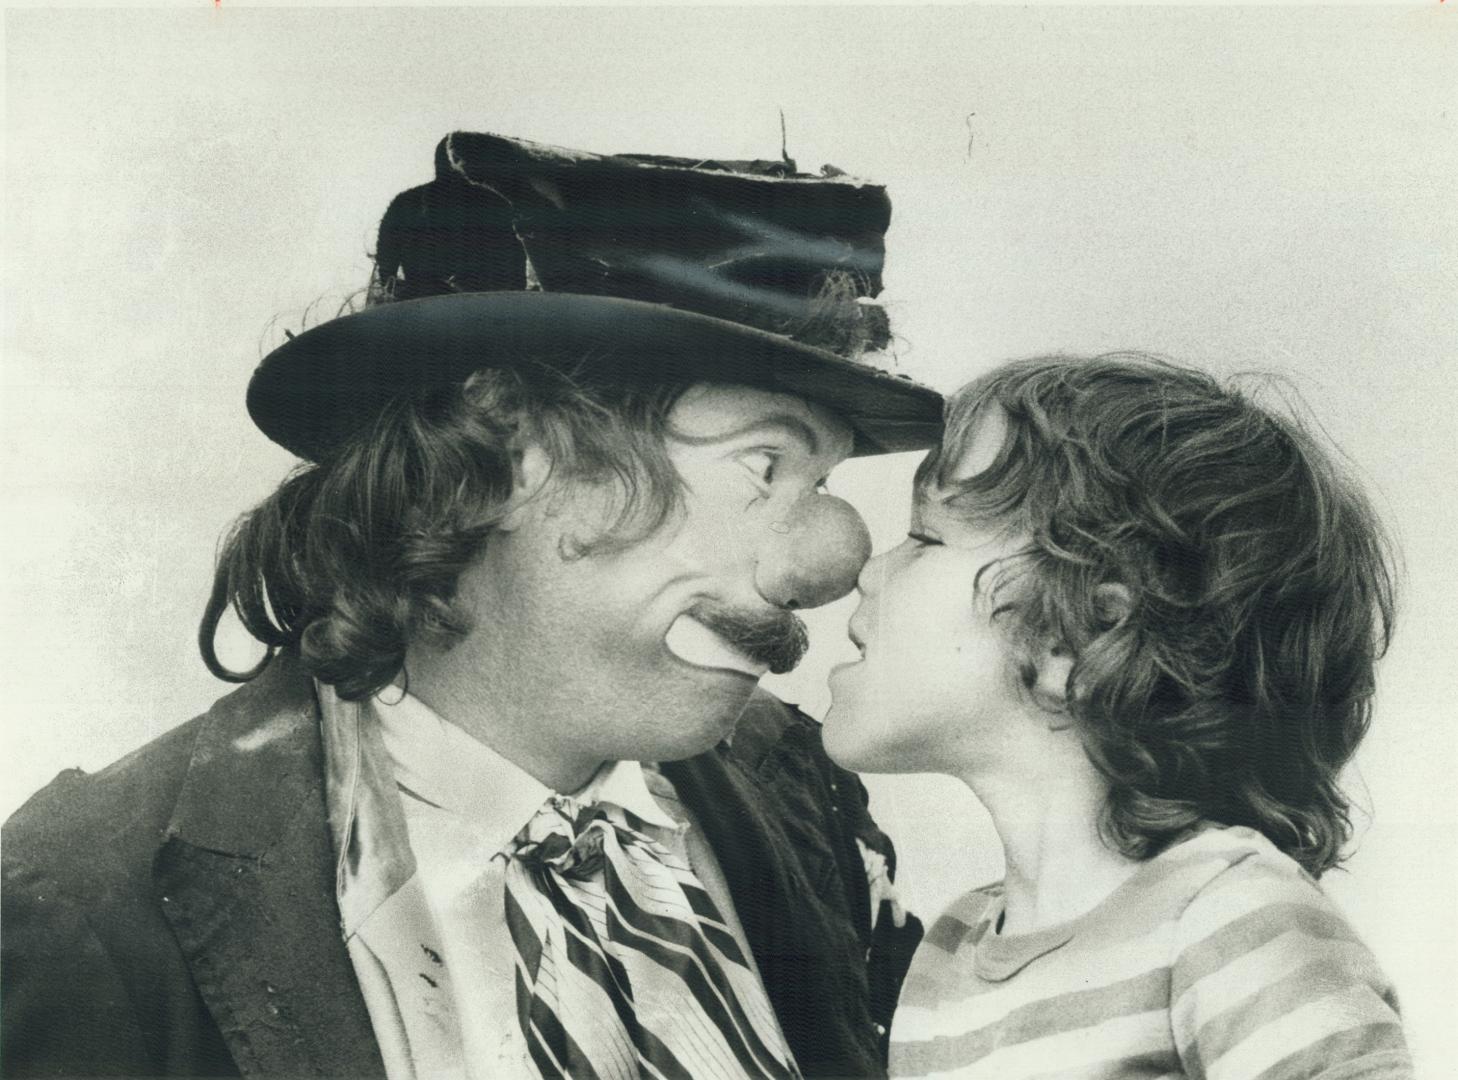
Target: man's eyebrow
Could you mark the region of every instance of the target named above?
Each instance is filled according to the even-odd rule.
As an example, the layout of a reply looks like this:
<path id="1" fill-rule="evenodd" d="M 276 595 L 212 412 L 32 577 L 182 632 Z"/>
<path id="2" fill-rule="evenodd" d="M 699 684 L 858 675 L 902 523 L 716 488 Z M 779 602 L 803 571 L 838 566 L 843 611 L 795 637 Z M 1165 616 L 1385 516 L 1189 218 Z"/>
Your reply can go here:
<path id="1" fill-rule="evenodd" d="M 812 456 L 820 454 L 820 440 L 813 427 L 801 418 L 791 413 L 774 413 L 758 417 L 736 428 L 706 436 L 696 436 L 674 431 L 673 437 L 684 442 L 697 445 L 706 445 L 732 441 L 756 432 L 777 429 L 791 433 L 806 445 Z"/>

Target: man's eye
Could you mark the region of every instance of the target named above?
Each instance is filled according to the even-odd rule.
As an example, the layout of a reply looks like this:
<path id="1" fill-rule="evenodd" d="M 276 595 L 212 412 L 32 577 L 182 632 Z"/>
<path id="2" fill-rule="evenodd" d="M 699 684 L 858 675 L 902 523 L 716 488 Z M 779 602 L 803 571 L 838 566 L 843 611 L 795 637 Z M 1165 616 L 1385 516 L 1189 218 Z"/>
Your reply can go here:
<path id="1" fill-rule="evenodd" d="M 768 485 L 773 482 L 776 466 L 778 462 L 778 455 L 765 450 L 756 450 L 742 456 L 741 460 L 745 467 L 764 485 Z"/>
<path id="2" fill-rule="evenodd" d="M 909 532 L 907 535 L 909 539 L 921 546 L 940 546 L 942 542 L 940 540 L 915 532 Z"/>

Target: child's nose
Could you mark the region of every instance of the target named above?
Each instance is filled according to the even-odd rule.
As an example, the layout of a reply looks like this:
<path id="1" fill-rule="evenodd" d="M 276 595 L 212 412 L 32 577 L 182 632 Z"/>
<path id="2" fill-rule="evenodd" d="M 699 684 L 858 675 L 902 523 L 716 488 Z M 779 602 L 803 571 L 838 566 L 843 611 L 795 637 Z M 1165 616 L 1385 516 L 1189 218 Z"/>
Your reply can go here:
<path id="1" fill-rule="evenodd" d="M 761 596 L 778 607 L 789 609 L 817 607 L 844 596 L 852 590 L 871 549 L 869 533 L 857 510 L 835 496 L 811 493 L 798 500 L 784 519 L 771 522 L 760 543 L 754 581 Z"/>

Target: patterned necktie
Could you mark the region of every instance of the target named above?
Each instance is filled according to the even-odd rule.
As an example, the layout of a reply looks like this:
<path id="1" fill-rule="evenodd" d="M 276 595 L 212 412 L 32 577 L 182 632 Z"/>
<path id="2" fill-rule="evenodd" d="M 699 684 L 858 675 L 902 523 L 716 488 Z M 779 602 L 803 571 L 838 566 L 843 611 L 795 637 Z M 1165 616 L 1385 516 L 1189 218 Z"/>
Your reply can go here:
<path id="1" fill-rule="evenodd" d="M 692 1080 L 800 1077 L 758 978 L 707 892 L 684 860 L 647 835 L 642 820 L 612 803 L 585 808 L 571 798 L 553 795 L 520 835 L 506 871 L 505 915 L 517 954 L 515 986 L 518 1018 L 532 1060 L 542 1078 L 692 1078 Z"/>

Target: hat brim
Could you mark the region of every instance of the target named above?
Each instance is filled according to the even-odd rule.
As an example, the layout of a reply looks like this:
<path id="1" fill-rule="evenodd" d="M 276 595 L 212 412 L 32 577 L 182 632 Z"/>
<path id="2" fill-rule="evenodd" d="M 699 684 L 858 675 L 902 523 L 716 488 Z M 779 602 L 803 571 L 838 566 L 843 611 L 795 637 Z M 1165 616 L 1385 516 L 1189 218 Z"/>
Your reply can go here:
<path id="1" fill-rule="evenodd" d="M 828 406 L 853 426 L 857 456 L 926 448 L 937 441 L 942 427 L 942 395 L 909 379 L 750 327 L 658 304 L 603 296 L 537 292 L 481 292 L 444 295 L 380 305 L 326 322 L 295 337 L 265 357 L 251 379 L 246 397 L 250 416 L 269 438 L 304 459 L 320 461 L 393 399 L 432 386 L 458 384 L 478 369 L 552 363 L 644 382 L 707 381 L 739 383 L 792 394 Z"/>

